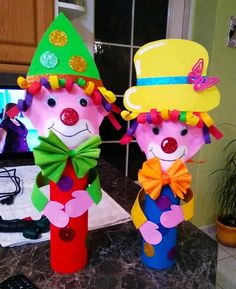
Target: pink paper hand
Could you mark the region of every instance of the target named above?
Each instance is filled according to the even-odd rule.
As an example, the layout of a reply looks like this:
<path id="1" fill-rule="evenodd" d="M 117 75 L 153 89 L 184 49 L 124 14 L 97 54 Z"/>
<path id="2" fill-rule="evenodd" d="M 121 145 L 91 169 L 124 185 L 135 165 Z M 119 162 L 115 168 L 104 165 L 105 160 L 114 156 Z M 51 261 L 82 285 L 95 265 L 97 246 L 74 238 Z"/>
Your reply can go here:
<path id="1" fill-rule="evenodd" d="M 62 228 L 66 226 L 68 224 L 69 220 L 69 215 L 68 217 L 64 210 L 63 212 L 64 206 L 62 204 L 55 201 L 49 201 L 45 207 L 43 211 L 43 214 L 47 217 L 50 222 L 51 223 L 57 227 Z"/>
<path id="2" fill-rule="evenodd" d="M 172 210 L 166 211 L 161 215 L 160 220 L 161 224 L 165 227 L 167 228 L 171 228 L 175 227 L 184 220 L 183 210 L 182 210 L 181 206 L 175 205 L 173 205 L 172 204 L 171 209 Z"/>
<path id="3" fill-rule="evenodd" d="M 161 242 L 162 240 L 162 234 L 156 229 L 160 228 L 154 223 L 150 221 L 146 221 L 143 225 L 141 225 L 139 229 L 145 241 L 149 243 L 150 244 L 155 245 Z"/>
<path id="4" fill-rule="evenodd" d="M 71 217 L 78 217 L 85 213 L 93 203 L 93 201 L 86 190 L 73 191 L 72 196 L 75 197 L 75 198 L 67 202 L 65 206 L 65 210 L 67 214 Z"/>

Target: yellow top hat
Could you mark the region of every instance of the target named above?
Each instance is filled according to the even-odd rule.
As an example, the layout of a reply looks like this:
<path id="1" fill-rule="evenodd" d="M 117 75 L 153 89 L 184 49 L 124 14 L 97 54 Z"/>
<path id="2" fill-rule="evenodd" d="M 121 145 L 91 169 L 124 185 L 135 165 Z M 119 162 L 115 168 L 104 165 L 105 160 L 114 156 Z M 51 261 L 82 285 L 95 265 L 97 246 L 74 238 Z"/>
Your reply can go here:
<path id="1" fill-rule="evenodd" d="M 134 60 L 137 78 L 137 86 L 131 87 L 125 92 L 124 99 L 124 105 L 128 111 L 132 112 L 136 117 L 139 113 L 148 112 L 152 109 L 157 109 L 158 111 L 167 110 L 173 110 L 197 112 L 206 112 L 218 106 L 220 99 L 220 94 L 217 88 L 214 84 L 218 82 L 218 79 L 213 77 L 206 77 L 206 73 L 208 64 L 208 54 L 205 48 L 199 44 L 192 41 L 180 39 L 166 39 L 162 40 L 156 41 L 147 44 L 140 48 L 135 55 Z"/>

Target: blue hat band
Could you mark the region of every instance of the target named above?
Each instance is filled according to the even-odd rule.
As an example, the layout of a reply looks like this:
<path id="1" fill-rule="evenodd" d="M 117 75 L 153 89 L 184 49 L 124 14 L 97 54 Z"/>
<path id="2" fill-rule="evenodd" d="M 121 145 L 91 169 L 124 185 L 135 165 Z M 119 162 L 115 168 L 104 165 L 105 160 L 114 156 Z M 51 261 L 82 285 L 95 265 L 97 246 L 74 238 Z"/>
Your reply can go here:
<path id="1" fill-rule="evenodd" d="M 175 76 L 173 77 L 166 77 L 142 78 L 137 79 L 137 86 L 146 86 L 163 85 L 182 84 L 189 84 L 189 77 L 187 76 Z M 202 77 L 205 78 L 207 77 Z"/>

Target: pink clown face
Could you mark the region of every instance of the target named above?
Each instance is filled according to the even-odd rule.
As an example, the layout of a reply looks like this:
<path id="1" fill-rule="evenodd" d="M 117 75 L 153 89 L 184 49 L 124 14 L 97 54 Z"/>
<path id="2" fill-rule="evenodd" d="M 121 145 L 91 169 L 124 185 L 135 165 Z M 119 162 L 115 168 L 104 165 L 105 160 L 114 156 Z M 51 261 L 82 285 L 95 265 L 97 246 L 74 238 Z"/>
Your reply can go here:
<path id="1" fill-rule="evenodd" d="M 138 125 L 135 136 L 139 145 L 141 149 L 146 155 L 147 159 L 151 158 L 156 157 L 160 159 L 162 169 L 167 170 L 172 164 L 175 160 L 179 159 L 185 162 L 193 156 L 202 146 L 205 143 L 202 130 L 201 128 L 194 127 L 188 126 L 181 122 L 163 121 L 161 125 L 157 126 L 152 125 L 148 124 L 142 124 Z"/>
<path id="2" fill-rule="evenodd" d="M 32 103 L 30 107 L 25 114 L 29 119 L 37 130 L 39 135 L 46 137 L 51 129 L 63 142 L 68 148 L 73 149 L 88 139 L 93 135 L 99 135 L 99 127 L 104 117 L 107 113 L 101 105 L 96 106 L 92 101 L 90 97 L 87 96 L 81 88 L 76 85 L 73 85 L 73 89 L 69 92 L 63 88 L 55 90 L 47 90 L 46 88 L 42 87 L 40 92 L 34 95 Z"/>

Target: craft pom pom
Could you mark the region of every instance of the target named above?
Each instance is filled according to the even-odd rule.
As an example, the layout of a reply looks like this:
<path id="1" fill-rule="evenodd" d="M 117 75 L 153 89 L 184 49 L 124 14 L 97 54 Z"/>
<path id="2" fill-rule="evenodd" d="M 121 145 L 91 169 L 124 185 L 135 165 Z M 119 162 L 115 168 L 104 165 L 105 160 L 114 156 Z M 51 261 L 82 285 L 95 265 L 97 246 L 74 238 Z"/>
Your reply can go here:
<path id="1" fill-rule="evenodd" d="M 170 112 L 170 120 L 174 122 L 177 122 L 179 120 L 180 112 L 178 110 L 174 110 Z"/>
<path id="2" fill-rule="evenodd" d="M 144 113 L 140 113 L 137 118 L 137 122 L 141 124 L 147 123 L 146 122 L 146 114 Z"/>
<path id="3" fill-rule="evenodd" d="M 49 77 L 49 81 L 52 89 L 57 89 L 61 86 L 59 86 L 59 81 L 57 76 L 55 75 L 50 75 Z"/>
<path id="4" fill-rule="evenodd" d="M 195 126 L 197 125 L 199 121 L 199 117 L 195 115 L 191 112 L 187 112 L 186 115 L 186 124 L 190 126 Z"/>
<path id="5" fill-rule="evenodd" d="M 62 78 L 60 78 L 59 81 L 59 86 L 61 87 L 65 87 L 66 83 L 66 79 Z"/>
<path id="6" fill-rule="evenodd" d="M 68 92 L 72 91 L 73 85 L 73 80 L 71 78 L 67 78 L 69 79 L 66 79 L 65 87 Z"/>
<path id="7" fill-rule="evenodd" d="M 156 125 L 160 124 L 162 121 L 162 119 L 160 113 L 156 111 L 158 110 L 154 109 L 151 109 L 150 112 L 151 119 L 153 124 Z"/>
<path id="8" fill-rule="evenodd" d="M 86 95 L 90 96 L 93 92 L 95 88 L 95 84 L 93 82 L 89 81 L 86 83 L 85 89 L 84 87 L 84 90 L 86 94 Z"/>
<path id="9" fill-rule="evenodd" d="M 40 79 L 41 86 L 42 84 L 45 88 L 50 89 L 51 89 L 51 86 L 47 78 L 44 77 Z"/>
<path id="10" fill-rule="evenodd" d="M 182 122 L 186 122 L 186 112 L 182 111 L 180 114 L 179 120 Z"/>
<path id="11" fill-rule="evenodd" d="M 92 98 L 95 105 L 100 105 L 102 102 L 102 96 L 98 89 L 96 87 L 93 91 L 92 95 L 91 93 L 91 98 Z M 105 108 L 107 108 L 107 111 L 110 111 L 110 108 L 108 108 L 108 104 L 105 100 L 104 103 Z"/>
<path id="12" fill-rule="evenodd" d="M 20 76 L 17 78 L 17 83 L 19 87 L 23 89 L 27 89 L 29 86 L 30 85 L 24 77 Z"/>
<path id="13" fill-rule="evenodd" d="M 33 82 L 27 90 L 29 94 L 34 95 L 38 93 L 40 91 L 41 87 L 41 83 L 36 81 L 34 82 Z"/>
<path id="14" fill-rule="evenodd" d="M 169 110 L 167 109 L 163 109 L 161 112 L 161 116 L 163 120 L 168 120 L 169 118 Z"/>
<path id="15" fill-rule="evenodd" d="M 138 115 L 138 113 L 134 113 L 134 112 L 131 113 L 125 110 L 121 112 L 121 116 L 124 120 L 128 121 L 133 119 L 137 117 Z"/>
<path id="16" fill-rule="evenodd" d="M 207 127 L 211 127 L 214 123 L 213 119 L 207 114 L 209 113 L 204 112 L 200 113 L 200 114 L 203 121 L 206 125 Z"/>
<path id="17" fill-rule="evenodd" d="M 78 78 L 77 84 L 81 87 L 83 88 L 86 84 L 86 81 L 82 78 Z"/>
<path id="18" fill-rule="evenodd" d="M 132 136 L 130 136 L 127 134 L 126 134 L 120 139 L 120 143 L 123 145 L 125 145 L 132 141 Z"/>
<path id="19" fill-rule="evenodd" d="M 114 103 L 116 101 L 116 97 L 115 94 L 110 91 L 109 91 L 104 87 L 98 87 L 98 89 L 109 103 Z"/>

